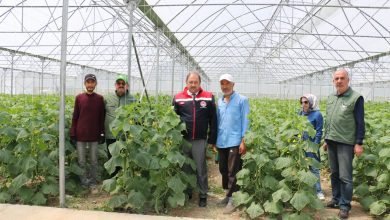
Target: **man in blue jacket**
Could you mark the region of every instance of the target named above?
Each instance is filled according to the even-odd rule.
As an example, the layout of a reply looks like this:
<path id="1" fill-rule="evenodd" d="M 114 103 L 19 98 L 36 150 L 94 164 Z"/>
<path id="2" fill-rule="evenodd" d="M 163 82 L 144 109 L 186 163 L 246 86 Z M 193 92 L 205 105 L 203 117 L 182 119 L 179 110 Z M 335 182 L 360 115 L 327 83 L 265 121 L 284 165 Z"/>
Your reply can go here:
<path id="1" fill-rule="evenodd" d="M 233 77 L 229 74 L 222 74 L 219 79 L 221 88 L 223 95 L 218 101 L 217 119 L 218 123 L 217 141 L 216 146 L 218 150 L 219 158 L 219 169 L 222 176 L 222 183 L 223 187 L 227 192 L 226 196 L 223 200 L 219 202 L 219 205 L 226 205 L 223 214 L 229 214 L 234 211 L 234 207 L 232 198 L 232 194 L 238 190 L 236 175 L 238 171 L 240 171 L 242 167 L 241 155 L 246 154 L 246 148 L 244 140 L 244 136 L 247 130 L 249 122 L 248 120 L 249 108 L 249 103 L 247 97 L 241 95 L 233 90 L 234 84 Z"/>

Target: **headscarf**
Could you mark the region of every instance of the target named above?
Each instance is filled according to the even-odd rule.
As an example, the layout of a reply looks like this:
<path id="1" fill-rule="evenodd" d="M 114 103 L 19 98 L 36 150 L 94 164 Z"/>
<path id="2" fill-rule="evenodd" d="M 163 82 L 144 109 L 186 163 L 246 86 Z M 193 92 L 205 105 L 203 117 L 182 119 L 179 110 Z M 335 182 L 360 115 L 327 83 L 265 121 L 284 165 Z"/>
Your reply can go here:
<path id="1" fill-rule="evenodd" d="M 319 109 L 319 104 L 316 96 L 312 94 L 304 94 L 304 95 L 300 97 L 300 103 L 302 100 L 302 98 L 306 98 L 308 100 L 309 104 L 309 112 L 314 111 L 318 111 Z M 303 112 L 303 109 L 302 110 Z"/>

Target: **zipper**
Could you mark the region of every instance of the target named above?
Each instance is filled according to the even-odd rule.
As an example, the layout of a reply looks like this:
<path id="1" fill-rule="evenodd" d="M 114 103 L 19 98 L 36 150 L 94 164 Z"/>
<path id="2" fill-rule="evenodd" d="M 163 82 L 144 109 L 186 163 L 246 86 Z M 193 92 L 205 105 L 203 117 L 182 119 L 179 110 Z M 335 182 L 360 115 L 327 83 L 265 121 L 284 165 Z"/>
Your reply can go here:
<path id="1" fill-rule="evenodd" d="M 193 127 L 192 138 L 194 141 L 195 137 L 195 133 L 196 121 L 196 106 L 195 99 L 196 95 L 194 95 L 193 98 Z"/>

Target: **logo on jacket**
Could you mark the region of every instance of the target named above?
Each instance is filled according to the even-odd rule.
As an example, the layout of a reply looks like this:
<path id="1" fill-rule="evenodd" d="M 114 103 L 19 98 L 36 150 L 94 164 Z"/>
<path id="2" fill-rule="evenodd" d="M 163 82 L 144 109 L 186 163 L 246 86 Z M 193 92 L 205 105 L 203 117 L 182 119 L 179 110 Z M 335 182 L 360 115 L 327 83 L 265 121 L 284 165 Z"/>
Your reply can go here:
<path id="1" fill-rule="evenodd" d="M 205 101 L 201 101 L 200 104 L 200 105 L 202 108 L 206 108 L 207 104 Z"/>
<path id="2" fill-rule="evenodd" d="M 179 105 L 184 105 L 186 103 L 184 102 L 179 102 Z"/>

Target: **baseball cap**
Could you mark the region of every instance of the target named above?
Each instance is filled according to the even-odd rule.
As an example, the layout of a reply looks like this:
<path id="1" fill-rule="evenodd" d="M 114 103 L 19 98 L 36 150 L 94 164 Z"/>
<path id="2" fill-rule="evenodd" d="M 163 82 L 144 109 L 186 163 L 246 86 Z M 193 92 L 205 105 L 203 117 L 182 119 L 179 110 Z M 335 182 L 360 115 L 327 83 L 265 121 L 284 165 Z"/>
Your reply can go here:
<path id="1" fill-rule="evenodd" d="M 124 83 L 128 83 L 127 76 L 123 74 L 121 74 L 117 76 L 116 81 L 117 83 L 118 80 L 122 80 L 126 82 Z"/>
<path id="2" fill-rule="evenodd" d="M 91 80 L 97 81 L 96 76 L 93 74 L 86 74 L 84 80 L 84 81 Z"/>
<path id="3" fill-rule="evenodd" d="M 234 79 L 233 79 L 232 75 L 228 74 L 224 74 L 220 76 L 219 81 L 226 80 L 230 82 L 234 83 Z"/>

